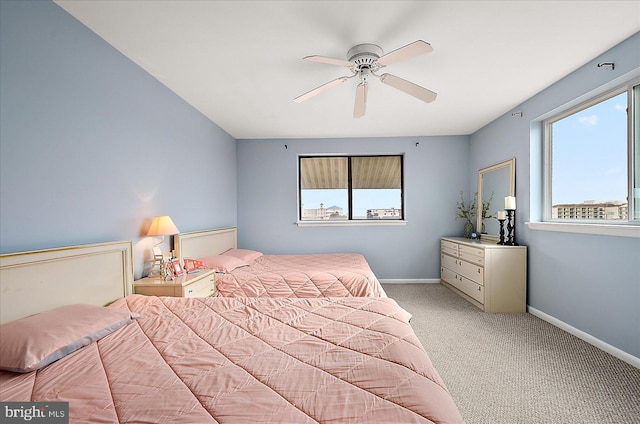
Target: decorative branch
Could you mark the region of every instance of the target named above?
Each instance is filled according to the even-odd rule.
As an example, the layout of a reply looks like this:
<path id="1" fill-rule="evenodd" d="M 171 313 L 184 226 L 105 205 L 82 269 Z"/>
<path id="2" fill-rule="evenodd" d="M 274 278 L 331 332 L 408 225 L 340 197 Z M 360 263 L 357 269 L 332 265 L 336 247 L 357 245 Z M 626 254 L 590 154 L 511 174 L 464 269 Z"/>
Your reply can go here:
<path id="1" fill-rule="evenodd" d="M 464 199 L 463 195 L 463 191 L 461 189 L 460 194 L 460 200 L 457 204 L 457 212 L 456 219 L 462 219 L 472 221 L 472 217 L 476 215 L 477 211 L 477 192 L 473 200 L 467 204 Z"/>

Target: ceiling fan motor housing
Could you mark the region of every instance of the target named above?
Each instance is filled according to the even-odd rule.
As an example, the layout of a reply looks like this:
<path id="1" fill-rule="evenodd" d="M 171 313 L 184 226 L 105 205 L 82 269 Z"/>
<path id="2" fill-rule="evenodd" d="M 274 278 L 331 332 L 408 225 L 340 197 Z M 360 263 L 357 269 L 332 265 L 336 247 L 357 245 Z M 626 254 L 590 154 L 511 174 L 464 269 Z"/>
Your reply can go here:
<path id="1" fill-rule="evenodd" d="M 383 50 L 378 46 L 374 44 L 360 44 L 351 48 L 347 53 L 348 61 L 356 64 L 356 69 L 359 71 L 363 69 L 370 69 L 374 71 L 378 66 L 374 63 L 383 55 Z"/>

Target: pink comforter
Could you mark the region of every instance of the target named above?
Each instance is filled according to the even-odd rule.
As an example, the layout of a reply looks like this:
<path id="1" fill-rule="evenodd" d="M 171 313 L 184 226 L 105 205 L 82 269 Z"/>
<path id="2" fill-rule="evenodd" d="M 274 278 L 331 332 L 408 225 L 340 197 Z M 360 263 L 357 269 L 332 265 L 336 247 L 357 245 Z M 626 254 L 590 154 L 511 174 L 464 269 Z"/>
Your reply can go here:
<path id="1" fill-rule="evenodd" d="M 237 268 L 229 273 L 216 275 L 216 285 L 218 296 L 229 297 L 338 297 L 361 296 L 387 296 L 363 255 L 355 253 L 338 253 L 336 254 L 274 255 L 263 255 L 248 266 Z"/>
<path id="2" fill-rule="evenodd" d="M 391 299 L 378 297 L 305 299 L 207 298 L 200 299 L 162 298 L 133 295 L 116 302 L 112 307 L 127 308 L 142 315 L 137 321 L 39 371 L 26 374 L 0 373 L 0 401 L 69 401 L 71 422 L 128 423 L 210 423 L 221 422 L 258 423 L 374 422 L 387 423 L 431 422 L 462 423 L 462 419 L 449 393 L 408 323 L 409 315 Z"/>

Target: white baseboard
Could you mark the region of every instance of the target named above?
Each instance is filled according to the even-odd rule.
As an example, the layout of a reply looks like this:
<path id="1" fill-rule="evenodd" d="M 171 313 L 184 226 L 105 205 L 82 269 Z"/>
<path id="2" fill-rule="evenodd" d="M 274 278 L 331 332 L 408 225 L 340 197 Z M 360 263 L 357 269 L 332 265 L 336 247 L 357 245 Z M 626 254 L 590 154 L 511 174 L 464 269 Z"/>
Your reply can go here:
<path id="1" fill-rule="evenodd" d="M 621 350 L 574 327 L 558 319 L 530 306 L 527 306 L 527 311 L 533 315 L 569 333 L 594 346 L 631 365 L 640 369 L 640 358 L 634 356 Z"/>
<path id="2" fill-rule="evenodd" d="M 426 283 L 431 284 L 436 284 L 440 283 L 440 278 L 436 279 L 379 279 L 380 283 L 387 284 L 422 284 Z"/>

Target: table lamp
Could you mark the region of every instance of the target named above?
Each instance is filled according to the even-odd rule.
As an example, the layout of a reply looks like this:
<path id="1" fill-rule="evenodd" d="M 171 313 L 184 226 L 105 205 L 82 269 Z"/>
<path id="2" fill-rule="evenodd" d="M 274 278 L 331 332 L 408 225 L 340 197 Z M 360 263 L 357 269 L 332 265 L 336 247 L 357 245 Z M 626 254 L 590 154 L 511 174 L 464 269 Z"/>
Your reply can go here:
<path id="1" fill-rule="evenodd" d="M 155 216 L 147 234 L 149 236 L 162 236 L 161 241 L 154 245 L 153 250 L 154 256 L 154 260 L 150 274 L 150 276 L 160 276 L 164 275 L 163 271 L 164 265 L 164 255 L 161 250 L 160 246 L 164 241 L 164 237 L 167 235 L 173 235 L 179 233 L 179 231 L 169 216 Z M 158 266 L 157 275 L 155 271 L 156 264 Z"/>

